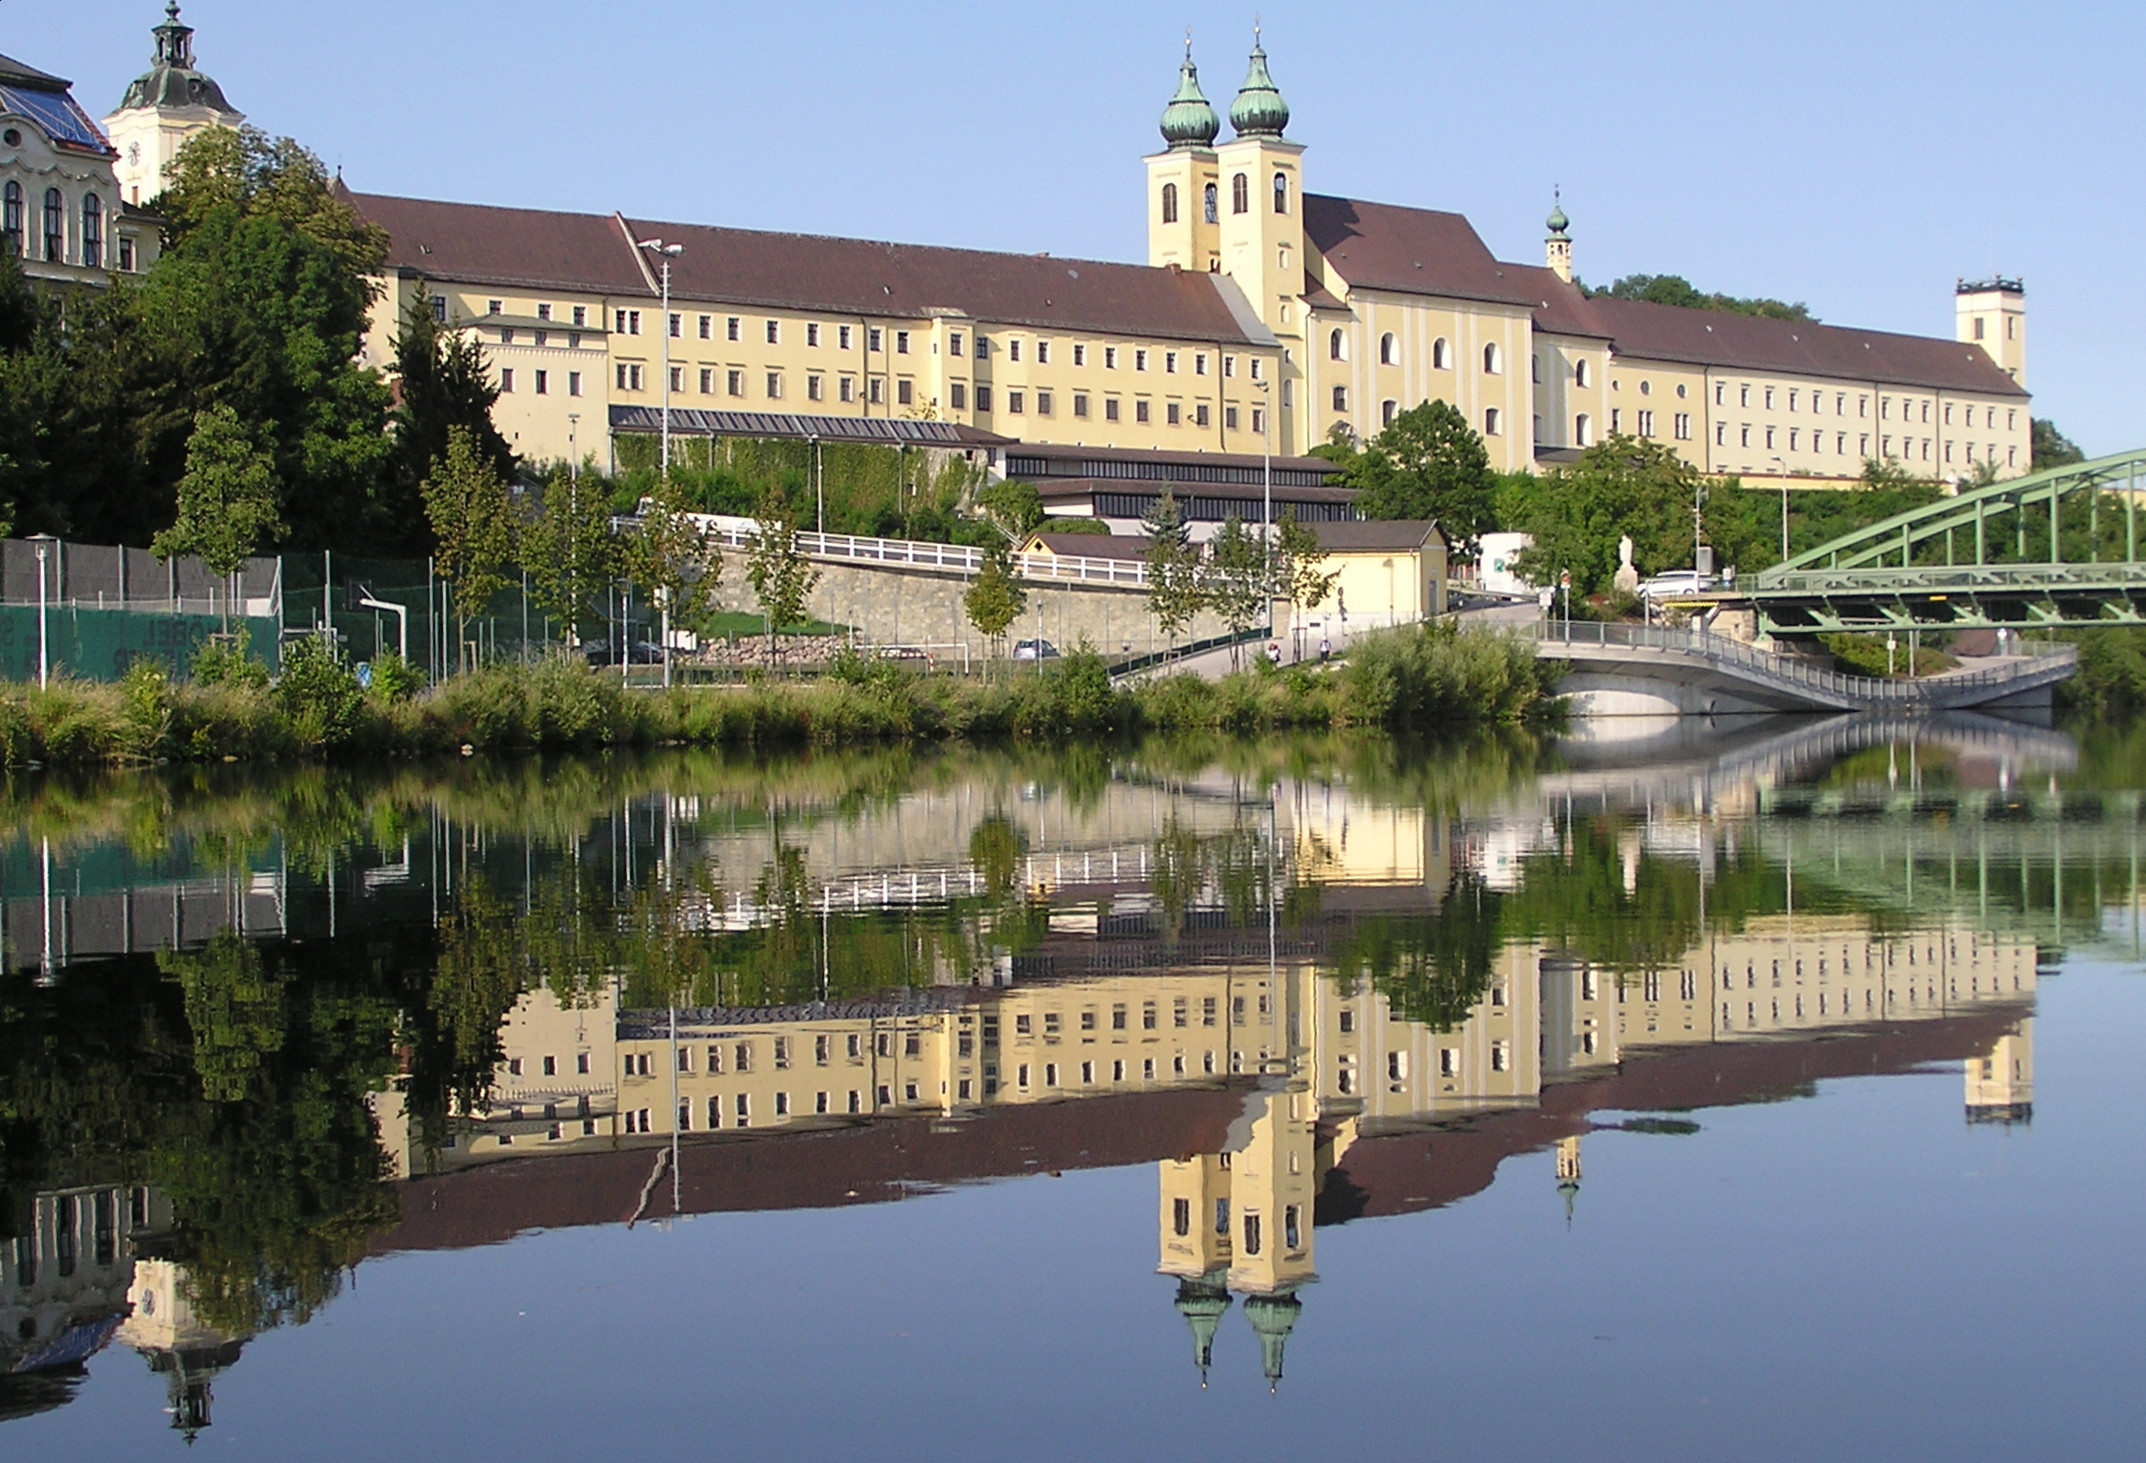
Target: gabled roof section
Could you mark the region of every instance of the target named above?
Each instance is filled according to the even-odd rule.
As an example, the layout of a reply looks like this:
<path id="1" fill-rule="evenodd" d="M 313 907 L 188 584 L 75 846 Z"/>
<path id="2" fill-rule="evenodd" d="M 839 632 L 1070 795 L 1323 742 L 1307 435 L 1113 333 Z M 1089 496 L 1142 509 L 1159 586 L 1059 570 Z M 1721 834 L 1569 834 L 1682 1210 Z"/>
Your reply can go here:
<path id="1" fill-rule="evenodd" d="M 109 158 L 116 155 L 106 137 L 71 97 L 70 82 L 0 54 L 0 112 L 22 116 L 40 128 L 56 147 Z"/>
<path id="2" fill-rule="evenodd" d="M 613 217 L 420 200 L 351 193 L 348 200 L 364 217 L 385 229 L 390 237 L 388 268 L 444 281 L 638 295 L 653 294 Z"/>
<path id="3" fill-rule="evenodd" d="M 1609 327 L 1597 318 L 1589 308 L 1592 303 L 1579 287 L 1545 267 L 1506 264 L 1504 268 L 1509 276 L 1518 281 L 1522 292 L 1533 297 L 1535 328 L 1548 334 L 1609 339 Z"/>
<path id="4" fill-rule="evenodd" d="M 1937 391 L 1956 391 L 2025 398 L 2028 394 L 1978 346 L 1949 340 L 1597 297 L 1583 303 L 1620 355 L 1711 367 L 1840 378 Z"/>
<path id="5" fill-rule="evenodd" d="M 19 86 L 37 90 L 66 92 L 71 86 L 71 82 L 40 70 L 5 55 L 0 55 L 0 84 Z"/>
<path id="6" fill-rule="evenodd" d="M 1307 525 L 1313 532 L 1321 549 L 1329 553 L 1364 552 L 1413 552 L 1436 540 L 1443 545 L 1443 539 L 1434 520 L 1371 520 L 1367 521 L 1321 521 Z"/>
<path id="7" fill-rule="evenodd" d="M 657 237 L 684 247 L 671 266 L 673 298 L 685 301 L 878 318 L 956 314 L 986 324 L 1255 345 L 1274 343 L 1232 284 L 1216 276 L 1136 265 L 733 229 L 647 220 L 350 194 L 352 205 L 390 234 L 389 266 L 399 271 L 458 282 L 647 296 L 655 292 L 632 241 Z"/>
<path id="8" fill-rule="evenodd" d="M 1273 340 L 1246 308 L 1242 319 L 1215 275 L 1138 265 L 636 220 L 628 223 L 640 238 L 660 237 L 685 249 L 673 265 L 673 297 L 864 316 L 918 318 L 945 311 L 991 324 L 1260 344 Z"/>
<path id="9" fill-rule="evenodd" d="M 1306 193 L 1303 198 L 1306 238 L 1328 262 L 1331 272 L 1353 289 L 1369 289 L 1515 305 L 1535 305 L 1514 267 L 1497 262 L 1465 217 L 1456 213 L 1410 208 Z"/>

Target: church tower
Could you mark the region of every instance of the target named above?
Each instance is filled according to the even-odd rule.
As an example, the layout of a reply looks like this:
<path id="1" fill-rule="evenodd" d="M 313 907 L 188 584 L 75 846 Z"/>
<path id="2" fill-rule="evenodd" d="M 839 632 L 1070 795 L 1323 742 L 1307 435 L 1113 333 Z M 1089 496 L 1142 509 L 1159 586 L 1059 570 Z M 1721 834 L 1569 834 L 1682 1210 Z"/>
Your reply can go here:
<path id="1" fill-rule="evenodd" d="M 1283 136 L 1291 115 L 1270 74 L 1266 55 L 1257 31 L 1245 80 L 1230 108 L 1229 118 L 1235 137 L 1215 150 L 1220 180 L 1219 249 L 1221 271 L 1236 280 L 1258 317 L 1284 342 L 1301 341 L 1304 280 L 1301 163 L 1303 148 Z M 1291 352 L 1301 362 L 1301 348 Z"/>
<path id="2" fill-rule="evenodd" d="M 1572 242 L 1569 235 L 1570 222 L 1561 207 L 1561 201 L 1554 194 L 1552 210 L 1546 220 L 1547 237 L 1545 243 L 1547 268 L 1562 281 L 1569 283 L 1573 281 Z"/>
<path id="3" fill-rule="evenodd" d="M 150 70 L 131 83 L 118 109 L 104 120 L 104 129 L 120 157 L 114 168 L 125 203 L 135 206 L 145 205 L 163 191 L 166 170 L 182 144 L 191 136 L 213 127 L 239 128 L 246 118 L 230 106 L 216 82 L 195 68 L 192 28 L 181 23 L 178 0 L 169 0 L 164 24 L 152 28 L 157 48 Z"/>
<path id="4" fill-rule="evenodd" d="M 2024 284 L 2020 279 L 1999 276 L 1980 281 L 1961 280 L 1956 287 L 1956 317 L 1957 337 L 1960 341 L 1980 345 L 1989 357 L 2018 384 L 2025 387 L 2025 353 Z"/>
<path id="5" fill-rule="evenodd" d="M 1214 144 L 1221 122 L 1200 88 L 1188 33 L 1178 89 L 1162 116 L 1161 130 L 1166 150 L 1147 158 L 1150 264 L 1157 267 L 1175 266 L 1184 270 L 1212 271 L 1219 268 L 1217 172 Z"/>

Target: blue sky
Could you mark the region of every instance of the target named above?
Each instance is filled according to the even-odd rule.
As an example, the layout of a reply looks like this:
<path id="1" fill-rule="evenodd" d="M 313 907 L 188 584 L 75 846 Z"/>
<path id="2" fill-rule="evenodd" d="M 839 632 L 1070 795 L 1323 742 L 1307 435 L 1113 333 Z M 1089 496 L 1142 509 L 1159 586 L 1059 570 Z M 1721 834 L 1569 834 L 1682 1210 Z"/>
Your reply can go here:
<path id="1" fill-rule="evenodd" d="M 2094 453 L 2146 445 L 2129 357 L 2146 349 L 2146 293 L 2107 283 L 2114 264 L 2132 265 L 2146 216 L 2139 176 L 2146 109 L 2123 101 L 2146 71 L 2146 6 L 1929 2 L 1408 4 L 1392 0 L 1256 0 L 1312 190 L 1463 211 L 1502 257 L 1536 261 L 1552 185 L 1562 185 L 1583 278 L 1676 271 L 1707 288 L 1801 299 L 1828 321 L 1949 336 L 1954 278 L 1997 271 L 2026 277 L 2035 405 Z M 201 62 L 260 127 L 300 138 L 362 190 L 1104 258 L 1143 258 L 1142 169 L 1189 24 L 1208 94 L 1225 107 L 1243 73 L 1252 9 L 1202 0 L 1156 3 L 735 4 L 716 0 L 193 1 Z M 0 0 L 0 51 L 73 78 L 85 108 L 101 116 L 146 62 L 161 0 Z"/>

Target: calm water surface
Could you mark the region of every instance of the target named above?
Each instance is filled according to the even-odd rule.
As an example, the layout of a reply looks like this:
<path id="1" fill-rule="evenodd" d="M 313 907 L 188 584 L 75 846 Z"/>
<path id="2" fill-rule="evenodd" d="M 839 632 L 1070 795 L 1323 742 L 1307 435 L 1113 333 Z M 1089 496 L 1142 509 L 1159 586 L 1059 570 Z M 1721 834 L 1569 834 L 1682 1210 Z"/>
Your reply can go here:
<path id="1" fill-rule="evenodd" d="M 1227 1455 L 1716 1458 L 2133 1456 L 2140 1422 L 2146 1175 L 2134 1152 L 2145 1022 L 2139 870 L 2146 736 L 1948 720 L 1784 722 L 1648 745 L 1159 744 L 1120 752 L 830 755 L 770 764 L 687 757 L 245 779 L 203 774 L 14 782 L 0 857 L 0 1436 L 8 1456 L 361 1457 L 474 1448 L 487 1456 L 1083 1458 Z"/>

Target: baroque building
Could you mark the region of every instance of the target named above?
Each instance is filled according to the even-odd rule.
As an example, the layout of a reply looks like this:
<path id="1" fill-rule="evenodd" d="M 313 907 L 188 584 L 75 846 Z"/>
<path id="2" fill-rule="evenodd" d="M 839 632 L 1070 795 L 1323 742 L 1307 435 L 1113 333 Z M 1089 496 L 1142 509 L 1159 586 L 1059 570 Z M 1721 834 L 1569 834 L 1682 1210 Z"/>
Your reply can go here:
<path id="1" fill-rule="evenodd" d="M 114 273 L 145 270 L 159 252 L 158 221 L 127 204 L 114 168 L 121 155 L 75 101 L 69 81 L 0 54 L 0 245 L 20 261 L 26 276 L 48 286 L 102 286 Z"/>

